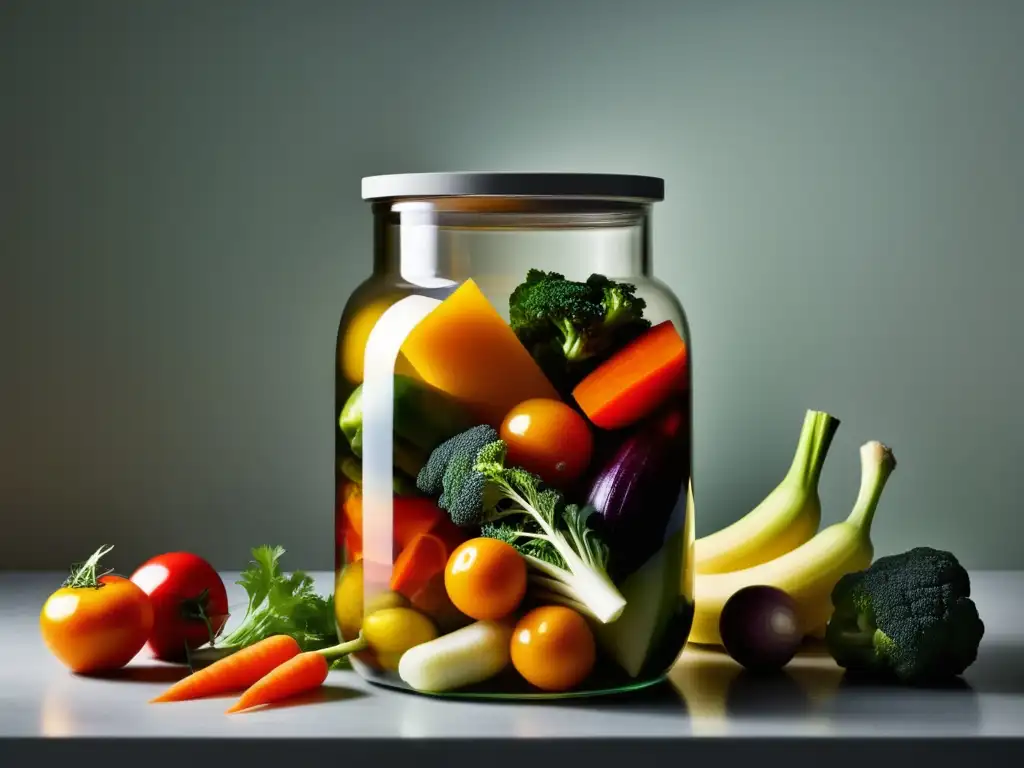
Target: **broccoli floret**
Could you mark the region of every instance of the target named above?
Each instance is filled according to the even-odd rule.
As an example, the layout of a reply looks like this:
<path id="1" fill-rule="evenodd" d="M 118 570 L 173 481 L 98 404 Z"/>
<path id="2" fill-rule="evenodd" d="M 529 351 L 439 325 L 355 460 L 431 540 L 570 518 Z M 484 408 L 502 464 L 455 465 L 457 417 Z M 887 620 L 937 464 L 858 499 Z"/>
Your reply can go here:
<path id="1" fill-rule="evenodd" d="M 985 627 L 970 596 L 969 574 L 950 552 L 920 546 L 904 553 L 880 558 L 865 570 L 843 576 L 832 591 L 834 611 L 826 632 L 826 644 L 832 656 L 840 666 L 852 671 L 895 678 L 908 684 L 930 684 L 960 675 L 975 661 Z"/>
<path id="2" fill-rule="evenodd" d="M 562 391 L 568 390 L 614 351 L 638 336 L 650 327 L 650 321 L 642 317 L 647 303 L 635 295 L 636 289 L 632 284 L 615 282 L 602 275 L 592 274 L 586 282 L 569 281 L 561 273 L 530 269 L 524 282 L 514 289 L 509 300 L 510 326 L 544 371 Z"/>
<path id="3" fill-rule="evenodd" d="M 436 477 L 441 476 L 439 505 L 459 527 L 481 525 L 481 535 L 498 538 L 513 545 L 521 552 L 532 572 L 530 581 L 548 600 L 569 605 L 601 622 L 615 621 L 625 608 L 625 601 L 607 573 L 608 549 L 586 522 L 594 508 L 565 504 L 561 493 L 545 486 L 539 477 L 522 468 L 505 466 L 507 444 L 496 437 L 478 448 L 478 442 L 486 433 L 476 427 L 456 437 L 435 449 L 421 477 L 421 490 L 436 495 Z"/>
<path id="4" fill-rule="evenodd" d="M 451 467 L 454 478 L 458 476 L 453 467 L 458 466 L 471 467 L 480 448 L 499 438 L 497 433 L 490 425 L 478 425 L 455 435 L 435 448 L 421 469 L 416 480 L 416 486 L 422 493 L 432 496 L 438 496 L 445 491 L 445 476 Z M 452 481 L 451 488 L 455 491 L 456 484 Z"/>

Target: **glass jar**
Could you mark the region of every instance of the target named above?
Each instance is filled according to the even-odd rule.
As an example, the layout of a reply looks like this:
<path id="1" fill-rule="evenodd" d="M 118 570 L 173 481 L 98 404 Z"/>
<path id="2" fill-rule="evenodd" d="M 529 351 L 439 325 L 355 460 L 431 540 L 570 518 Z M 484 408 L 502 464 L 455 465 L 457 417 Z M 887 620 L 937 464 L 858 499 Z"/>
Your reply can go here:
<path id="1" fill-rule="evenodd" d="M 436 695 L 521 698 L 587 696 L 641 688 L 662 681 L 686 643 L 692 619 L 692 359 L 687 318 L 676 296 L 651 274 L 651 206 L 664 197 L 661 179 L 624 175 L 460 173 L 381 176 L 363 179 L 363 197 L 372 203 L 374 234 L 373 274 L 353 292 L 341 316 L 336 349 L 336 612 L 339 634 L 345 641 L 362 636 L 366 649 L 351 656 L 357 672 L 373 682 Z"/>

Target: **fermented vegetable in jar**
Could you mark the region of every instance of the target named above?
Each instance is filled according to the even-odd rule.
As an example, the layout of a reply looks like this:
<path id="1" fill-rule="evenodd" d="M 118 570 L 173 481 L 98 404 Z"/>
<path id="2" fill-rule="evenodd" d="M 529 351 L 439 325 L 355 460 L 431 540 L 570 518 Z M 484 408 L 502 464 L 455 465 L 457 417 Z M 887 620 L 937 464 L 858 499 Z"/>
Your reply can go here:
<path id="1" fill-rule="evenodd" d="M 341 638 L 350 639 L 376 626 L 370 616 L 414 606 L 421 624 L 389 624 L 409 637 L 390 638 L 386 659 L 352 656 L 354 669 L 373 682 L 434 695 L 535 698 L 597 695 L 640 688 L 662 680 L 686 643 L 692 617 L 692 356 L 688 322 L 678 299 L 652 275 L 651 224 L 654 203 L 663 199 L 663 182 L 658 178 L 602 174 L 463 174 L 386 175 L 362 180 L 373 215 L 373 273 L 353 291 L 342 313 L 337 337 L 335 412 L 335 612 Z"/>

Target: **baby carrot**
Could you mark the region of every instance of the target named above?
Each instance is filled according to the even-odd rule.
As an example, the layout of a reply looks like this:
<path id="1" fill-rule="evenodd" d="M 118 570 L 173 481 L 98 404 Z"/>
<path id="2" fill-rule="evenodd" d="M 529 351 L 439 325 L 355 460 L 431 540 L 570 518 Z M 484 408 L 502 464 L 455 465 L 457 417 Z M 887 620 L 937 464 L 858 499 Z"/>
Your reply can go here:
<path id="1" fill-rule="evenodd" d="M 225 657 L 177 682 L 150 702 L 175 702 L 233 692 L 244 689 L 261 679 L 268 673 L 299 654 L 300 648 L 295 639 L 287 635 L 274 635 Z"/>
<path id="2" fill-rule="evenodd" d="M 368 647 L 368 643 L 360 636 L 354 640 L 326 649 L 301 653 L 290 658 L 268 672 L 244 691 L 236 703 L 225 712 L 229 714 L 254 707 L 277 702 L 318 688 L 327 678 L 330 660 L 347 654 L 364 650 Z"/>

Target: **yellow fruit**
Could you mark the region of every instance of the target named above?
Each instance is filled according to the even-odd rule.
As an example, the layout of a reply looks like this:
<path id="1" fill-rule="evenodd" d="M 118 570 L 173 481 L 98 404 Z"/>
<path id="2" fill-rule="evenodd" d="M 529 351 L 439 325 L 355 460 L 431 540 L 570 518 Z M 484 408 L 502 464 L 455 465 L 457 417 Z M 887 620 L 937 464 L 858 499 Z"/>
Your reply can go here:
<path id="1" fill-rule="evenodd" d="M 385 591 L 375 596 L 364 610 L 364 593 L 363 560 L 357 560 L 345 566 L 337 578 L 334 602 L 335 616 L 342 640 L 351 640 L 356 638 L 363 626 L 364 616 L 384 609 L 409 607 L 408 600 L 397 592 Z"/>
<path id="2" fill-rule="evenodd" d="M 344 330 L 344 336 L 339 349 L 339 364 L 345 377 L 354 384 L 362 383 L 364 375 L 364 363 L 365 349 L 370 333 L 382 314 L 400 298 L 400 296 L 386 296 L 375 300 L 360 309 Z M 395 373 L 414 377 L 416 372 L 400 352 L 395 364 Z"/>
<path id="3" fill-rule="evenodd" d="M 403 607 L 392 607 L 378 610 L 366 616 L 363 623 L 363 635 L 375 653 L 378 661 L 383 668 L 393 671 L 397 670 L 401 657 L 407 650 L 437 638 L 438 634 L 436 627 L 427 617 L 412 609 Z"/>
<path id="4" fill-rule="evenodd" d="M 771 560 L 793 550 L 808 541 L 817 533 L 821 517 L 821 508 L 818 490 L 819 477 L 833 438 L 841 422 L 827 412 L 807 410 L 792 464 L 783 480 L 756 508 L 734 523 L 695 542 L 695 569 L 698 574 L 725 573 L 751 567 Z"/>
<path id="5" fill-rule="evenodd" d="M 861 446 L 861 483 L 857 499 L 848 518 L 821 531 L 809 541 L 782 556 L 749 568 L 722 574 L 697 574 L 695 578 L 695 617 L 688 641 L 699 644 L 720 645 L 719 622 L 722 610 L 729 598 L 742 588 L 754 585 L 767 585 L 783 590 L 795 600 L 801 629 L 806 635 L 829 621 L 832 612 L 831 591 L 843 575 L 867 568 L 872 562 L 874 551 L 870 536 L 871 522 L 884 486 L 896 463 L 891 451 L 879 442 L 873 441 Z"/>

